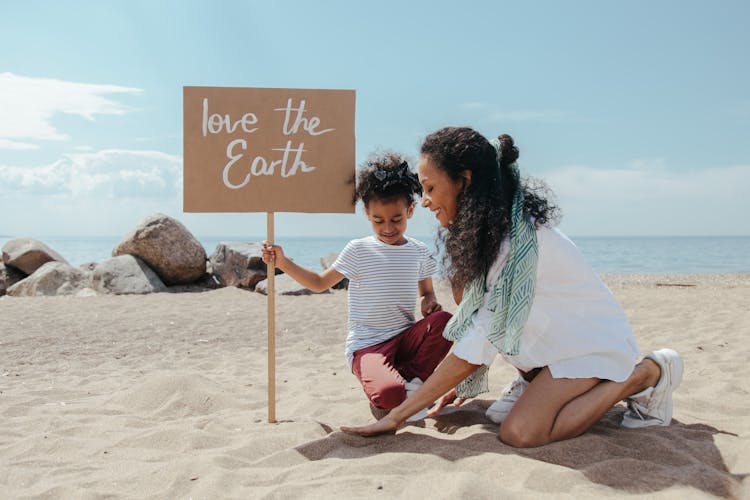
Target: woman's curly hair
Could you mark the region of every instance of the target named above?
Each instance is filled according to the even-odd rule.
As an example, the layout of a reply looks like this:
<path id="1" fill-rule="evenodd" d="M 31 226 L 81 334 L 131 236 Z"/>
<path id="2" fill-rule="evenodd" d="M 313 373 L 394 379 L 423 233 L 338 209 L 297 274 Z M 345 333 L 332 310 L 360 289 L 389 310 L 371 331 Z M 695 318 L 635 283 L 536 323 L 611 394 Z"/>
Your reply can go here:
<path id="1" fill-rule="evenodd" d="M 482 135 L 470 128 L 447 127 L 439 130 L 426 137 L 421 147 L 421 154 L 427 157 L 453 180 L 458 181 L 465 170 L 472 171 L 471 181 L 458 196 L 456 203 L 457 211 L 454 219 L 448 227 L 439 231 L 437 241 L 444 246 L 443 264 L 454 287 L 462 288 L 472 280 L 486 273 L 496 258 L 503 240 L 510 230 L 512 200 L 517 190 L 521 189 L 524 196 L 524 213 L 535 221 L 536 227 L 559 219 L 559 209 L 551 202 L 552 194 L 543 182 L 537 180 L 531 181 L 519 179 L 511 166 L 520 156 L 511 136 L 505 134 L 498 137 L 501 146 L 499 151 Z"/>
<path id="2" fill-rule="evenodd" d="M 360 199 L 366 208 L 372 199 L 377 199 L 383 202 L 389 202 L 398 199 L 403 199 L 409 207 L 415 202 L 415 195 L 421 196 L 422 189 L 417 176 L 409 167 L 408 163 L 401 154 L 391 152 L 386 152 L 377 155 L 373 155 L 361 165 L 357 178 L 355 193 L 355 202 Z"/>

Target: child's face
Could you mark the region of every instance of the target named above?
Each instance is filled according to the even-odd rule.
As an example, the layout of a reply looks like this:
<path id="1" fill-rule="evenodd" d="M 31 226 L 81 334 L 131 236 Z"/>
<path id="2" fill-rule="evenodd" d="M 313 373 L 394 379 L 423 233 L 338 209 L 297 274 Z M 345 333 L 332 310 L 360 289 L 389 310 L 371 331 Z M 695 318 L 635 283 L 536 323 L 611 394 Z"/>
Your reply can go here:
<path id="1" fill-rule="evenodd" d="M 406 230 L 407 224 L 407 220 L 412 216 L 414 207 L 413 204 L 408 205 L 404 199 L 400 198 L 390 201 L 384 202 L 376 198 L 372 198 L 369 202 L 365 209 L 368 220 L 371 222 L 374 234 L 382 242 L 391 245 L 398 245 L 403 244 L 407 241 L 403 236 Z"/>
<path id="2" fill-rule="evenodd" d="M 466 175 L 470 177 L 464 181 L 455 181 L 444 171 L 435 165 L 429 157 L 424 155 L 419 159 L 418 170 L 419 179 L 423 189 L 422 206 L 430 209 L 442 227 L 448 227 L 455 217 L 457 209 L 456 201 L 459 194 L 470 179 L 471 172 L 466 171 Z"/>

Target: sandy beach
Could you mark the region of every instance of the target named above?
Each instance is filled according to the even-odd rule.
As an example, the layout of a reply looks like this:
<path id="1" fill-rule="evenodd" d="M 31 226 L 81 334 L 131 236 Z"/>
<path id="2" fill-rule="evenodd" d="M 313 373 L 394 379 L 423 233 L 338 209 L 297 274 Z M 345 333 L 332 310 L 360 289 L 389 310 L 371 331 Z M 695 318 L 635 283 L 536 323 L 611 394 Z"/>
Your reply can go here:
<path id="1" fill-rule="evenodd" d="M 497 428 L 482 413 L 514 375 L 510 367 L 497 359 L 490 372 L 491 393 L 417 424 L 404 427 L 396 435 L 369 439 L 340 433 L 339 425 L 368 423 L 372 418 L 357 379 L 349 373 L 343 353 L 346 330 L 346 291 L 320 295 L 276 298 L 277 424 L 267 424 L 266 381 L 266 296 L 230 287 L 202 293 L 166 293 L 138 296 L 0 298 L 0 496 L 4 498 L 463 498 L 621 497 L 676 498 L 750 498 L 750 344 L 750 274 L 728 275 L 607 275 L 605 280 L 626 309 L 643 352 L 669 346 L 683 354 L 686 369 L 682 385 L 676 393 L 673 425 L 632 431 L 618 426 L 624 406 L 619 404 L 582 437 L 535 449 L 515 450 L 497 441 Z M 447 287 L 440 283 L 437 294 L 447 310 L 452 311 Z"/>

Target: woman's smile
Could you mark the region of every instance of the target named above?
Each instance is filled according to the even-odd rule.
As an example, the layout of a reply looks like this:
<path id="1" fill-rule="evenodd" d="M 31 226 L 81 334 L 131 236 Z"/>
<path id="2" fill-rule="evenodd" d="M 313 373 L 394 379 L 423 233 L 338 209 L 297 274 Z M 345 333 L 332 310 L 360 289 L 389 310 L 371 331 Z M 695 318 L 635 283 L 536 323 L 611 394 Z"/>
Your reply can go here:
<path id="1" fill-rule="evenodd" d="M 438 167 L 428 156 L 423 155 L 420 159 L 418 169 L 420 182 L 423 188 L 422 202 L 422 206 L 429 209 L 438 221 L 442 227 L 448 227 L 451 222 L 454 218 L 456 213 L 456 201 L 459 194 L 464 187 L 464 183 L 460 181 L 454 180 L 443 170 Z"/>

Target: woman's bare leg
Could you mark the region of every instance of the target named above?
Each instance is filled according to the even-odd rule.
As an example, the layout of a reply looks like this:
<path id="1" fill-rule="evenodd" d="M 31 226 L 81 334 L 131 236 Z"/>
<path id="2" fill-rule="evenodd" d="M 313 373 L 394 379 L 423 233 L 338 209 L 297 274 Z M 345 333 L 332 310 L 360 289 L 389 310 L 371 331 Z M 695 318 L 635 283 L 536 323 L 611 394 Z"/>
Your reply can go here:
<path id="1" fill-rule="evenodd" d="M 635 367 L 634 371 L 626 381 L 622 382 L 603 381 L 595 378 L 585 379 L 554 379 L 546 367 L 534 378 L 512 409 L 501 426 L 499 433 L 500 440 L 507 444 L 517 447 L 534 447 L 574 437 L 583 433 L 599 420 L 612 407 L 621 400 L 648 387 L 656 385 L 660 376 L 660 367 L 650 359 L 645 359 Z"/>

